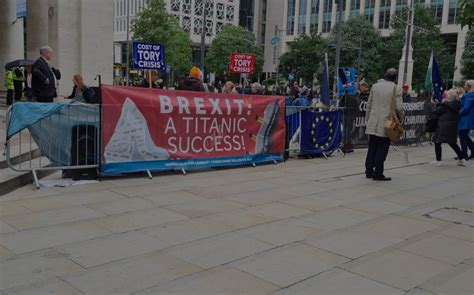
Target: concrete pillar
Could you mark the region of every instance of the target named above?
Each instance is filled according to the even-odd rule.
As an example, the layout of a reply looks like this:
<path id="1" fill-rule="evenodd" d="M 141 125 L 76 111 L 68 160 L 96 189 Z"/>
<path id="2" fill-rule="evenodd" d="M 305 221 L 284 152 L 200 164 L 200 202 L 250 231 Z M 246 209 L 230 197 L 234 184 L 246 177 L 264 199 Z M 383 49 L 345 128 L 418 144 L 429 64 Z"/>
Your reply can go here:
<path id="1" fill-rule="evenodd" d="M 462 76 L 460 72 L 462 55 L 465 49 L 465 40 L 467 36 L 468 28 L 466 25 L 462 30 L 460 30 L 457 36 L 457 42 L 455 60 L 455 70 L 454 74 L 453 79 L 454 82 L 458 82 L 462 80 Z M 471 77 L 464 77 L 464 78 L 468 79 L 467 78 L 471 79 Z"/>
<path id="2" fill-rule="evenodd" d="M 39 48 L 42 46 L 49 45 L 49 19 L 48 15 L 49 7 L 49 0 L 27 0 L 27 58 L 32 59 L 36 59 L 39 55 Z"/>
<path id="3" fill-rule="evenodd" d="M 299 17 L 299 14 L 300 0 L 296 0 L 295 9 L 293 32 L 293 34 L 294 36 L 298 36 Z"/>
<path id="4" fill-rule="evenodd" d="M 410 44 L 408 52 L 408 57 L 406 57 L 406 47 L 408 44 L 406 40 L 405 39 L 405 44 L 403 48 L 402 57 L 399 63 L 399 67 L 398 72 L 399 70 L 398 81 L 398 86 L 401 87 L 403 83 L 403 78 L 406 58 L 408 58 L 407 69 L 406 83 L 411 86 L 412 84 L 413 66 L 414 61 L 412 56 L 413 50 L 412 43 L 413 45 L 413 25 L 412 27 L 411 25 Z M 412 15 L 411 23 L 413 24 L 414 18 L 414 12 Z M 408 26 L 407 29 L 405 33 L 405 37 L 408 29 Z"/>
<path id="5" fill-rule="evenodd" d="M 1 5 L 0 14 L 0 89 L 4 90 L 4 73 L 5 75 L 4 65 L 8 62 L 18 59 L 22 59 L 24 54 L 23 45 L 23 19 L 16 20 L 16 0 L 3 0 Z"/>

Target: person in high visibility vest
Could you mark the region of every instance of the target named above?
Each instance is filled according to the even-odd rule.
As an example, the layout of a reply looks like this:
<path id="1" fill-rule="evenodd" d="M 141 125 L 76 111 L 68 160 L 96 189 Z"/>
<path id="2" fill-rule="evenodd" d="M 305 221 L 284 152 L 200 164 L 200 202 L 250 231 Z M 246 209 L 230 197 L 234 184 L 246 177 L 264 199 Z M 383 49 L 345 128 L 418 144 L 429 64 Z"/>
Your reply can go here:
<path id="1" fill-rule="evenodd" d="M 13 70 L 13 75 L 14 91 L 14 95 L 15 101 L 21 101 L 23 90 L 23 82 L 25 81 L 23 71 L 20 67 L 15 67 Z"/>
<path id="2" fill-rule="evenodd" d="M 13 78 L 13 74 L 12 70 L 7 70 L 5 74 L 5 78 L 4 85 L 7 90 L 7 105 L 11 105 L 13 103 L 14 87 Z"/>

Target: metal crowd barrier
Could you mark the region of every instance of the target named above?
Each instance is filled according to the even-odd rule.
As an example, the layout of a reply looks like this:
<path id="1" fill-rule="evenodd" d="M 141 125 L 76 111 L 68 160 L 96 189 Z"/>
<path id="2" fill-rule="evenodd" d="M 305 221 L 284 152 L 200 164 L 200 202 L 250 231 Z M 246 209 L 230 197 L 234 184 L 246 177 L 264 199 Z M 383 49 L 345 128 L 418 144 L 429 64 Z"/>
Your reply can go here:
<path id="1" fill-rule="evenodd" d="M 7 139 L 5 146 L 6 161 L 11 169 L 18 172 L 31 172 L 37 189 L 39 188 L 38 171 L 62 170 L 72 175 L 91 169 L 96 171 L 99 166 L 100 123 L 100 109 L 98 105 L 78 103 L 73 104 L 65 104 L 61 110 L 33 124 Z M 12 106 L 7 111 L 6 121 L 7 125 L 7 133 L 12 113 Z"/>

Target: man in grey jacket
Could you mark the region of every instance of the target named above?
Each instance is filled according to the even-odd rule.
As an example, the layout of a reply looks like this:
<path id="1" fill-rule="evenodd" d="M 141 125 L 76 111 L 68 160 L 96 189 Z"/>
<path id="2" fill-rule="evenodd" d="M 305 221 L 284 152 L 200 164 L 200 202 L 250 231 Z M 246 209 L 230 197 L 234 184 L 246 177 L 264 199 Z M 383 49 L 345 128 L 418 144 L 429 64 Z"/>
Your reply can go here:
<path id="1" fill-rule="evenodd" d="M 385 132 L 384 125 L 390 114 L 390 109 L 391 101 L 395 90 L 396 106 L 396 113 L 401 122 L 403 122 L 404 116 L 401 93 L 397 91 L 395 82 L 397 78 L 397 70 L 392 68 L 387 70 L 383 80 L 373 85 L 369 97 L 367 104 L 366 119 L 366 132 L 369 136 L 369 143 L 365 166 L 366 177 L 371 178 L 376 181 L 388 181 L 392 179 L 383 175 L 384 169 L 384 164 L 390 145 L 390 140 Z"/>

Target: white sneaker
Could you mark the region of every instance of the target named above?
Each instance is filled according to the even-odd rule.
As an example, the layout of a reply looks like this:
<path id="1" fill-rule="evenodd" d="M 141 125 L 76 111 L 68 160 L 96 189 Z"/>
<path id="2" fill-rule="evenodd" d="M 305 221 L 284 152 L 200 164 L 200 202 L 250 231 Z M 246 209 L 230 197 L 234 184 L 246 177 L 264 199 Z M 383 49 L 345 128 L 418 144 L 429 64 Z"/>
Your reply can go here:
<path id="1" fill-rule="evenodd" d="M 436 160 L 431 162 L 428 164 L 433 165 L 438 167 L 442 166 L 442 161 L 436 161 Z"/>
<path id="2" fill-rule="evenodd" d="M 465 160 L 463 159 L 459 160 L 457 162 L 458 167 L 459 166 L 465 166 Z"/>

